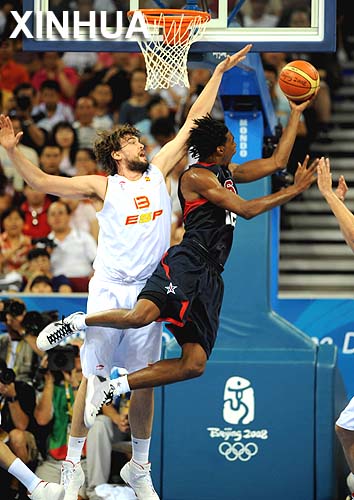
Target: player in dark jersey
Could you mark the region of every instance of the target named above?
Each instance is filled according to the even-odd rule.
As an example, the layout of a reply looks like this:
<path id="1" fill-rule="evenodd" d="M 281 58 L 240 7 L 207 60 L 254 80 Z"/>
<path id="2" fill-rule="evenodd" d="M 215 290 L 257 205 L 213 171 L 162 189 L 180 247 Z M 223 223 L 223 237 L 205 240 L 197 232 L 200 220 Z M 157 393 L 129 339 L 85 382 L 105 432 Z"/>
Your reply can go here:
<path id="1" fill-rule="evenodd" d="M 287 202 L 307 189 L 315 180 L 315 172 L 318 160 L 308 166 L 309 156 L 298 166 L 293 185 L 275 193 L 251 200 L 245 200 L 238 196 L 235 181 L 242 182 L 252 181 L 268 175 L 275 168 L 264 159 L 252 161 L 242 165 L 229 164 L 237 148 L 233 136 L 224 123 L 207 116 L 197 120 L 190 133 L 188 144 L 191 154 L 200 161 L 192 166 L 180 177 L 179 194 L 184 217 L 185 233 L 181 243 L 169 249 L 139 295 L 136 305 L 132 310 L 122 309 L 111 310 L 87 315 L 75 313 L 69 317 L 46 328 L 47 338 L 55 343 L 64 330 L 69 334 L 89 326 L 106 326 L 124 329 L 129 328 L 138 328 L 153 321 L 166 321 L 182 348 L 181 358 L 161 360 L 145 368 L 115 380 L 101 380 L 93 374 L 88 382 L 94 386 L 91 408 L 85 408 L 85 418 L 94 420 L 98 407 L 110 400 L 112 396 L 142 388 L 167 384 L 200 376 L 203 372 L 216 338 L 223 295 L 222 271 L 231 249 L 234 227 L 237 215 L 248 219 Z"/>

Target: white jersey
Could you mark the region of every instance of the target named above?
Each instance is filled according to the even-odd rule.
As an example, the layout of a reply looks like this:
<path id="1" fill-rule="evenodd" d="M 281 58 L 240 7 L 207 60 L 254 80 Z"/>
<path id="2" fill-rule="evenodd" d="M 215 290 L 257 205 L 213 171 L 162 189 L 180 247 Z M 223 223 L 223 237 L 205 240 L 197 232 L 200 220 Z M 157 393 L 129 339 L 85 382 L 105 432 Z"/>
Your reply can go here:
<path id="1" fill-rule="evenodd" d="M 109 176 L 103 208 L 97 215 L 100 228 L 98 240 L 98 246 L 96 258 L 93 265 L 96 275 L 105 280 L 112 280 L 122 283 L 143 283 L 150 277 L 170 243 L 171 213 L 171 200 L 161 171 L 155 166 L 150 164 L 148 171 L 137 181 L 131 181 L 120 175 Z"/>

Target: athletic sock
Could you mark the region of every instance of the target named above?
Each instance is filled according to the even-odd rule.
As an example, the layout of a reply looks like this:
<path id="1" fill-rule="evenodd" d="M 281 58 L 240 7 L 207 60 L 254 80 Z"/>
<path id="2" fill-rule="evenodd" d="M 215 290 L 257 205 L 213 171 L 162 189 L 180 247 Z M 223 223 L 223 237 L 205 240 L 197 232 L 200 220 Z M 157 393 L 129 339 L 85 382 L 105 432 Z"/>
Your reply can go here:
<path id="1" fill-rule="evenodd" d="M 148 463 L 149 461 L 149 451 L 151 438 L 145 439 L 141 439 L 135 438 L 132 434 L 131 438 L 132 444 L 132 460 L 137 463 L 143 465 Z"/>
<path id="2" fill-rule="evenodd" d="M 41 481 L 41 479 L 37 476 L 23 463 L 21 459 L 16 458 L 9 467 L 8 472 L 21 482 L 27 489 L 31 494 Z"/>
<path id="3" fill-rule="evenodd" d="M 114 394 L 116 396 L 130 392 L 131 390 L 129 386 L 127 375 L 124 375 L 117 378 L 118 379 L 113 379 L 109 382 L 115 387 Z"/>
<path id="4" fill-rule="evenodd" d="M 84 437 L 77 437 L 69 436 L 67 453 L 66 458 L 66 460 L 69 460 L 75 464 L 79 462 L 80 462 L 82 452 L 85 442 L 86 438 Z"/>

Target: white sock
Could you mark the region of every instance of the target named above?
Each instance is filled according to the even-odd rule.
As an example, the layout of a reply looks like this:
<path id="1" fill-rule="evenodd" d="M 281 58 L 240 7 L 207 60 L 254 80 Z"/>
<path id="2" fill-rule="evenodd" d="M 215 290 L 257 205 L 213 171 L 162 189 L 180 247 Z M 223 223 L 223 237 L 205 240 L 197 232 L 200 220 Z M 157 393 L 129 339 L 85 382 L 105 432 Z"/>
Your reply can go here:
<path id="1" fill-rule="evenodd" d="M 76 315 L 75 315 L 72 321 L 72 326 L 73 326 L 75 330 L 82 331 L 80 330 L 85 330 L 87 327 L 85 320 L 86 318 L 86 314 L 78 314 Z"/>
<path id="2" fill-rule="evenodd" d="M 145 439 L 141 439 L 135 438 L 132 434 L 131 438 L 132 444 L 132 459 L 137 463 L 143 465 L 148 463 L 149 461 L 149 451 L 151 438 Z"/>
<path id="3" fill-rule="evenodd" d="M 69 460 L 75 464 L 79 462 L 80 462 L 82 452 L 86 439 L 86 437 L 77 437 L 69 436 L 67 453 L 66 458 L 66 460 Z"/>
<path id="4" fill-rule="evenodd" d="M 16 458 L 9 467 L 8 472 L 20 481 L 27 489 L 31 494 L 41 481 L 41 479 L 37 476 L 23 463 L 21 459 Z"/>
<path id="5" fill-rule="evenodd" d="M 126 375 L 119 377 L 110 381 L 113 386 L 115 387 L 114 394 L 116 396 L 130 392 L 131 390 L 129 386 L 127 375 Z"/>

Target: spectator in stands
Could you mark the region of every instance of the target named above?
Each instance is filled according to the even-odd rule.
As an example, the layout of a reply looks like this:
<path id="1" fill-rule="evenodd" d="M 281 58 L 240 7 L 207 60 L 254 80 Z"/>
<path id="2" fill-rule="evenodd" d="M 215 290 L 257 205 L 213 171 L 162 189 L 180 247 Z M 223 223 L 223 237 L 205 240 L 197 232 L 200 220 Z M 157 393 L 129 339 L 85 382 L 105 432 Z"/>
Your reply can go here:
<path id="1" fill-rule="evenodd" d="M 41 52 L 40 56 L 42 60 L 42 68 L 33 75 L 32 80 L 33 85 L 37 90 L 41 89 L 43 83 L 48 80 L 52 80 L 56 81 L 59 87 L 59 92 L 61 97 L 61 101 L 73 107 L 75 102 L 75 97 L 78 84 L 80 79 L 75 69 L 71 67 L 66 67 L 62 58 L 62 53 L 58 52 Z"/>
<path id="2" fill-rule="evenodd" d="M 16 375 L 16 380 L 26 382 L 31 385 L 33 380 L 39 360 L 39 356 L 43 356 L 43 352 L 39 351 L 36 345 L 36 337 L 31 334 L 27 334 L 22 324 L 26 314 L 26 306 L 22 300 L 17 298 L 13 299 L 0 301 L 0 310 L 5 318 L 4 323 L 6 327 L 7 334 L 0 335 L 0 358 L 6 361 L 8 368 L 13 369 Z"/>
<path id="3" fill-rule="evenodd" d="M 91 76 L 81 81 L 78 89 L 77 96 L 80 97 L 89 95 L 98 83 L 106 83 L 111 87 L 113 98 L 112 107 L 114 111 L 119 110 L 121 103 L 130 97 L 130 75 L 131 71 L 132 55 L 129 53 L 114 52 L 110 54 L 112 61 L 112 63 L 100 70 L 98 69 L 93 72 Z"/>
<path id="4" fill-rule="evenodd" d="M 74 119 L 73 113 L 71 107 L 60 101 L 60 88 L 58 83 L 54 80 L 44 80 L 40 87 L 40 104 L 34 108 L 32 113 L 33 118 L 36 122 L 38 127 L 42 128 L 50 133 L 56 124 L 61 121 L 67 121 L 72 123 Z"/>
<path id="5" fill-rule="evenodd" d="M 93 90 L 90 94 L 93 98 L 96 104 L 95 109 L 95 115 L 93 121 L 96 128 L 101 130 L 108 129 L 112 128 L 114 124 L 113 111 L 112 107 L 113 93 L 111 87 L 106 83 L 101 82 L 96 85 Z"/>
<path id="6" fill-rule="evenodd" d="M 14 187 L 17 191 L 22 191 L 24 186 L 24 182 L 22 178 L 16 173 L 16 169 L 14 169 L 12 164 L 8 157 L 7 158 L 6 152 L 2 146 L 0 146 L 0 161 L 4 169 L 5 175 L 11 180 Z M 21 149 L 25 157 L 27 158 L 36 165 L 39 166 L 39 158 L 37 153 L 35 149 L 26 145 L 22 144 Z M 16 134 L 22 130 L 21 125 L 21 121 L 17 115 L 10 117 Z"/>
<path id="7" fill-rule="evenodd" d="M 269 0 L 250 0 L 249 4 L 250 12 L 243 15 L 243 27 L 273 27 L 277 25 L 278 19 L 278 15 L 268 13 Z"/>
<path id="8" fill-rule="evenodd" d="M 60 198 L 60 200 L 67 204 L 70 209 L 70 226 L 78 231 L 84 231 L 92 235 L 96 242 L 98 241 L 98 236 L 99 228 L 98 221 L 96 215 L 96 211 L 92 200 L 83 200 L 64 198 Z"/>
<path id="9" fill-rule="evenodd" d="M 111 459 L 112 449 L 119 452 L 123 455 L 122 465 L 131 459 L 131 437 L 128 417 L 129 401 L 129 394 L 119 398 L 110 406 L 105 405 L 95 421 L 94 425 L 90 429 L 87 436 L 86 448 L 87 460 L 87 489 L 86 494 L 90 500 L 99 500 L 99 498 L 95 493 L 95 487 L 101 484 L 108 483 L 111 469 Z"/>
<path id="10" fill-rule="evenodd" d="M 20 119 L 20 129 L 22 130 L 23 134 L 21 141 L 24 145 L 34 149 L 38 152 L 40 148 L 44 145 L 46 138 L 46 131 L 37 125 L 32 115 L 34 107 L 37 103 L 37 98 L 36 91 L 32 85 L 28 83 L 22 83 L 14 89 L 15 107 L 11 113 L 19 119 Z"/>
<path id="11" fill-rule="evenodd" d="M 65 487 L 68 480 L 65 473 L 66 469 L 66 464 L 70 465 L 70 460 L 75 463 L 80 459 L 81 453 L 79 457 L 72 456 L 65 460 L 67 452 L 67 437 L 69 433 L 70 426 L 74 401 L 82 376 L 79 349 L 72 346 L 72 354 L 66 356 L 67 362 L 64 370 L 58 369 L 60 367 L 48 365 L 48 355 L 44 356 L 41 363 L 41 368 L 44 372 L 44 385 L 42 393 L 39 398 L 34 411 L 34 417 L 39 426 L 46 426 L 51 425 L 48 439 L 47 454 L 38 466 L 35 473 L 45 480 L 57 483 L 63 478 Z M 81 464 L 85 470 L 85 460 L 81 460 Z M 66 489 L 66 495 L 70 498 L 70 490 Z M 75 340 L 73 344 L 80 345 L 80 340 Z M 82 488 L 79 493 L 84 497 L 84 488 Z M 61 466 L 63 466 L 63 470 L 61 474 Z"/>
<path id="12" fill-rule="evenodd" d="M 189 79 L 190 83 L 189 91 L 181 100 L 175 117 L 176 123 L 180 126 L 182 126 L 186 118 L 191 107 L 198 97 L 209 80 L 211 75 L 210 70 L 203 68 L 193 69 L 190 73 Z M 224 119 L 224 110 L 219 96 L 218 96 L 212 109 L 211 114 L 213 118 L 223 121 Z"/>
<path id="13" fill-rule="evenodd" d="M 52 144 L 48 144 L 43 147 L 40 156 L 40 166 L 42 170 L 46 173 L 53 175 L 57 175 L 67 177 L 60 169 L 60 165 L 62 157 L 62 151 L 59 145 Z"/>
<path id="14" fill-rule="evenodd" d="M 98 174 L 100 173 L 98 169 L 97 161 L 94 153 L 91 148 L 79 148 L 75 156 L 75 160 L 74 165 L 76 169 L 76 175 L 85 175 Z"/>
<path id="15" fill-rule="evenodd" d="M 6 432 L 8 436 L 8 448 L 30 468 L 35 468 L 38 452 L 35 438 L 32 433 L 34 430 L 33 412 L 35 407 L 35 390 L 29 383 L 18 380 L 14 372 L 7 372 L 7 374 L 12 373 L 11 382 L 8 383 L 0 379 L 0 394 L 1 426 L 2 430 Z M 20 486 L 17 480 L 12 480 L 10 487 L 14 499 L 16 490 L 19 493 Z M 4 373 L 8 368 L 5 359 L 1 357 L 0 362 L 0 373 Z M 26 491 L 25 489 L 22 494 Z"/>
<path id="16" fill-rule="evenodd" d="M 7 33 L 7 28 L 9 21 L 10 17 L 10 13 L 13 9 L 14 11 L 15 2 L 10 0 L 3 0 L 0 5 L 0 36 Z"/>
<path id="17" fill-rule="evenodd" d="M 65 52 L 62 59 L 66 67 L 72 68 L 77 72 L 80 77 L 85 77 L 86 74 L 91 72 L 95 67 L 98 61 L 98 57 L 96 52 L 79 52 L 71 51 L 69 52 Z M 80 80 L 78 84 L 80 86 Z"/>
<path id="18" fill-rule="evenodd" d="M 61 161 L 59 167 L 61 172 L 62 172 L 69 176 L 72 176 L 76 174 L 76 170 L 74 166 L 74 162 L 76 153 L 78 149 L 78 143 L 77 130 L 73 127 L 71 123 L 67 122 L 58 122 L 53 128 L 52 133 L 53 143 L 59 145 L 61 149 Z"/>
<path id="19" fill-rule="evenodd" d="M 2 167 L 1 162 L 0 163 L 0 220 L 5 210 L 7 210 L 11 205 L 15 204 L 15 191 L 11 182 L 6 176 Z"/>
<path id="20" fill-rule="evenodd" d="M 45 248 L 37 247 L 30 250 L 27 257 L 28 263 L 21 270 L 25 280 L 25 285 L 24 292 L 33 291 L 32 288 L 34 282 L 39 276 L 43 277 L 44 276 L 50 281 L 53 291 L 61 293 L 72 293 L 72 287 L 69 279 L 64 275 L 58 275 L 54 276 L 51 269 L 50 253 Z"/>
<path id="21" fill-rule="evenodd" d="M 13 92 L 17 85 L 24 82 L 29 82 L 29 76 L 27 71 L 25 67 L 19 64 L 14 61 L 14 50 L 13 45 L 14 43 L 12 39 L 0 39 L 0 89 Z"/>
<path id="22" fill-rule="evenodd" d="M 25 220 L 23 212 L 18 207 L 11 207 L 3 212 L 1 219 L 0 250 L 0 272 L 6 274 L 14 270 L 18 270 L 26 260 L 28 251 L 29 251 L 32 245 L 30 237 L 25 235 L 23 231 Z"/>
<path id="23" fill-rule="evenodd" d="M 29 288 L 29 292 L 39 294 L 50 294 L 54 292 L 53 284 L 51 279 L 44 275 L 38 275 L 38 276 L 34 278 L 30 284 Z"/>
<path id="24" fill-rule="evenodd" d="M 97 131 L 94 121 L 94 119 L 96 112 L 96 105 L 94 99 L 89 96 L 84 97 L 80 97 L 77 101 L 75 108 L 75 121 L 72 126 L 77 130 L 79 148 L 92 148 L 96 137 Z"/>
<path id="25" fill-rule="evenodd" d="M 149 102 L 147 105 L 147 116 L 143 120 L 139 121 L 135 124 L 136 128 L 140 131 L 141 135 L 142 141 L 147 149 L 148 154 L 155 145 L 154 139 L 151 133 L 151 126 L 154 121 L 158 119 L 165 118 L 170 119 L 174 124 L 174 120 L 171 112 L 165 100 L 159 96 L 157 95 L 151 97 Z"/>
<path id="26" fill-rule="evenodd" d="M 130 98 L 122 102 L 119 111 L 119 124 L 127 123 L 131 125 L 135 125 L 138 122 L 148 117 L 147 107 L 151 97 L 149 93 L 145 90 L 146 80 L 146 72 L 142 69 L 135 69 L 132 73 L 130 83 L 130 90 L 131 94 Z"/>
<path id="27" fill-rule="evenodd" d="M 25 200 L 20 207 L 25 216 L 25 222 L 23 230 L 24 234 L 29 236 L 33 239 L 44 238 L 50 233 L 50 227 L 47 221 L 47 211 L 52 201 L 48 195 L 34 190 L 26 183 L 23 192 Z"/>
<path id="28" fill-rule="evenodd" d="M 155 142 L 155 146 L 150 154 L 150 158 L 154 157 L 162 147 L 174 138 L 176 134 L 176 126 L 174 122 L 169 118 L 157 118 L 151 125 L 150 132 Z"/>
<path id="29" fill-rule="evenodd" d="M 80 278 L 84 282 L 86 288 L 93 271 L 92 264 L 96 254 L 97 246 L 96 242 L 92 236 L 86 232 L 74 230 L 70 226 L 70 210 L 68 206 L 60 200 L 51 204 L 48 211 L 48 222 L 52 229 L 49 237 L 56 245 L 51 254 L 51 261 L 52 271 L 54 275 L 58 275 L 62 274 L 68 277 L 73 282 L 75 282 L 74 278 Z"/>

